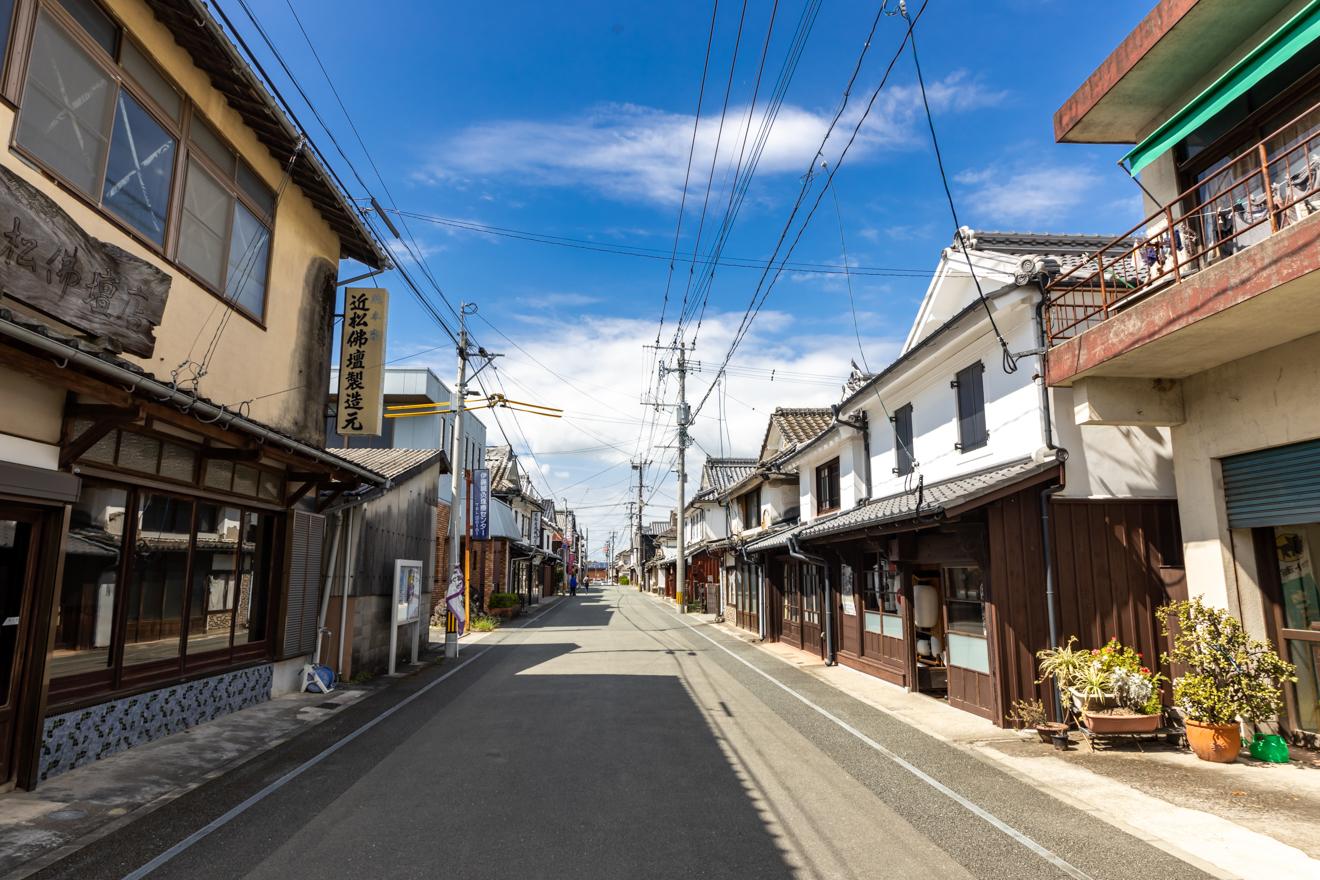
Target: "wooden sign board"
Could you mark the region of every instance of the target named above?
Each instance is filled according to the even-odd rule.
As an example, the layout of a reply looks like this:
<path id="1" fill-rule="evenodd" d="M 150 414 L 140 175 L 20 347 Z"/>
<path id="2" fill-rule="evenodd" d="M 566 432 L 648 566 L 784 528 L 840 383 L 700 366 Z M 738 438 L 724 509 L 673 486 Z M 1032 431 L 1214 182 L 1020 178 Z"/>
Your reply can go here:
<path id="1" fill-rule="evenodd" d="M 360 435 L 377 436 L 381 434 L 382 424 L 385 338 L 388 307 L 388 290 L 380 288 L 351 288 L 346 288 L 341 340 L 337 411 L 337 431 L 342 436 Z"/>
<path id="2" fill-rule="evenodd" d="M 0 292 L 92 336 L 107 338 L 122 350 L 145 358 L 152 355 L 155 342 L 154 329 L 160 323 L 171 283 L 171 275 L 116 246 L 89 236 L 57 203 L 7 168 L 0 166 Z"/>

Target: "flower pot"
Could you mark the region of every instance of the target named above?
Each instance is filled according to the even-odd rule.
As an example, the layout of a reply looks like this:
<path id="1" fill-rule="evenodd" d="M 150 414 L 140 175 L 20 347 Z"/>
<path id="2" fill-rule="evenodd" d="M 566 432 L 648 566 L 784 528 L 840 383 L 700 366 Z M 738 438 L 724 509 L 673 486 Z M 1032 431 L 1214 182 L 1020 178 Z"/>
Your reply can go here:
<path id="1" fill-rule="evenodd" d="M 1036 726 L 1036 732 L 1043 744 L 1050 744 L 1055 736 L 1067 736 L 1068 725 L 1061 722 L 1044 722 Z"/>
<path id="2" fill-rule="evenodd" d="M 1189 746 L 1199 759 L 1219 763 L 1230 763 L 1235 760 L 1241 749 L 1241 737 L 1240 728 L 1237 723 L 1227 724 L 1206 724 L 1186 718 L 1185 723 L 1187 741 Z"/>
<path id="3" fill-rule="evenodd" d="M 1158 729 L 1161 716 L 1157 714 L 1103 713 L 1088 712 L 1084 713 L 1085 723 L 1092 733 L 1100 735 L 1117 734 L 1151 733 Z"/>

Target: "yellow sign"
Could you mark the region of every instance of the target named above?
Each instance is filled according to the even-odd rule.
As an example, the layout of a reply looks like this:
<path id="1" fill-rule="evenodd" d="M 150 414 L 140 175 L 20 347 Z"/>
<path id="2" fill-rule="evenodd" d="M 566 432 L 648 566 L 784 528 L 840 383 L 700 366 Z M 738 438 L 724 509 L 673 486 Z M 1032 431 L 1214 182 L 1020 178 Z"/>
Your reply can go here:
<path id="1" fill-rule="evenodd" d="M 388 291 L 382 288 L 349 288 L 345 292 L 345 302 L 342 327 L 337 410 L 337 430 L 340 435 L 366 435 L 377 436 L 381 434 L 382 418 L 385 339 L 388 304 Z"/>

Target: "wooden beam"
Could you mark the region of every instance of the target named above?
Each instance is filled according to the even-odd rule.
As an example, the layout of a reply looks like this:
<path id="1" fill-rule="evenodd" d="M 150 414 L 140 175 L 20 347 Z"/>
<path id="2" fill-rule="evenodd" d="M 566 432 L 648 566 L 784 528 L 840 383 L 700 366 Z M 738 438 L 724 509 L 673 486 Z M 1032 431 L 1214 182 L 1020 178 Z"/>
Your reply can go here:
<path id="1" fill-rule="evenodd" d="M 330 486 L 331 492 L 327 497 L 318 499 L 317 506 L 317 511 L 322 512 L 330 505 L 336 501 L 344 492 L 350 488 L 350 484 L 346 483 L 338 483 Z"/>
<path id="2" fill-rule="evenodd" d="M 79 436 L 62 445 L 59 458 L 59 465 L 61 469 L 69 467 L 112 430 L 125 423 L 139 419 L 143 415 L 139 407 L 126 410 L 115 410 L 114 414 L 108 415 L 98 419 Z"/>
<path id="3" fill-rule="evenodd" d="M 202 456 L 207 459 L 237 461 L 259 461 L 262 457 L 263 451 L 258 448 L 220 448 L 207 446 L 202 449 Z"/>
<path id="4" fill-rule="evenodd" d="M 144 413 L 141 407 L 135 406 L 120 407 L 111 405 L 97 404 L 88 404 L 76 402 L 66 405 L 65 414 L 67 418 L 89 418 L 94 420 L 117 417 L 131 417 L 135 419 L 143 417 Z"/>
<path id="5" fill-rule="evenodd" d="M 285 501 L 285 506 L 291 508 L 309 492 L 318 485 L 316 481 L 308 481 L 303 483 L 300 487 L 287 495 Z"/>

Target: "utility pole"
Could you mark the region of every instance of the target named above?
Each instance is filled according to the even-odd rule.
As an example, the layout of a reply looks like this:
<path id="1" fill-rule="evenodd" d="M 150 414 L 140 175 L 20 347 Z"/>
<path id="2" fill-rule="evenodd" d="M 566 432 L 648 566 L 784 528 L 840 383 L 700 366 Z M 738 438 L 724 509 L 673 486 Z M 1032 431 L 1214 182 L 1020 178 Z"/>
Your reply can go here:
<path id="1" fill-rule="evenodd" d="M 690 414 L 689 406 L 686 399 L 686 346 L 680 339 L 678 347 L 678 362 L 679 400 L 676 416 L 678 435 L 678 448 L 677 452 L 678 470 L 677 502 L 678 510 L 677 525 L 676 600 L 680 613 L 686 613 L 685 587 L 686 565 L 685 551 L 686 547 L 685 520 L 686 449 L 688 442 L 687 430 Z"/>
<path id="2" fill-rule="evenodd" d="M 460 624 L 459 611 L 466 615 L 466 581 L 460 558 L 464 528 L 466 498 L 461 499 L 465 469 L 464 415 L 466 408 L 468 339 L 466 329 L 466 318 L 470 306 L 461 302 L 459 311 L 460 329 L 457 347 L 458 363 L 456 384 L 451 407 L 454 413 L 454 426 L 451 449 L 451 500 L 449 545 L 451 549 L 451 571 L 446 597 L 445 634 L 445 658 L 458 657 L 458 641 Z"/>
<path id="3" fill-rule="evenodd" d="M 635 578 L 637 586 L 640 592 L 644 587 L 643 553 L 643 541 L 642 537 L 644 504 L 643 495 L 643 484 L 644 470 L 648 462 L 639 460 L 632 463 L 632 467 L 637 473 L 636 523 L 633 532 L 633 563 L 635 570 Z"/>

